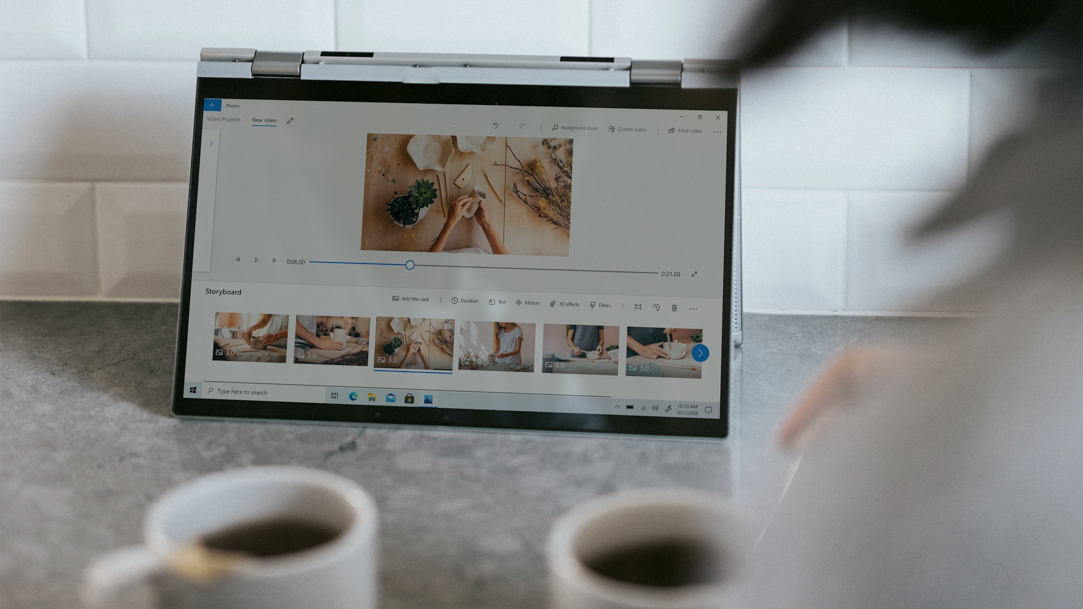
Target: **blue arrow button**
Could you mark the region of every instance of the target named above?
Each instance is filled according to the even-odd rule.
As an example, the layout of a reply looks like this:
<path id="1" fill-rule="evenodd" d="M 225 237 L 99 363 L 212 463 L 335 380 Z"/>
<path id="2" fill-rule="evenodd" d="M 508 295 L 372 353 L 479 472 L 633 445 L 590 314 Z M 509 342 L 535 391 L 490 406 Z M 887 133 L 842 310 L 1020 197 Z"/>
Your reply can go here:
<path id="1" fill-rule="evenodd" d="M 702 344 L 698 344 L 693 347 L 692 352 L 692 356 L 694 360 L 698 362 L 702 362 L 708 359 L 709 355 L 709 350 L 707 346 Z"/>

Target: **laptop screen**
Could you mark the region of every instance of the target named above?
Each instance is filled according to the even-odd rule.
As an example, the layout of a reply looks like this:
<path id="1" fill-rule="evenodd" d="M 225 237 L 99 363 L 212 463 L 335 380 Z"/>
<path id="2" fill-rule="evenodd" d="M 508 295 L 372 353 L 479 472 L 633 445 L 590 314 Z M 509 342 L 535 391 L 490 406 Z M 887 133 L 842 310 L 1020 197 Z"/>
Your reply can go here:
<path id="1" fill-rule="evenodd" d="M 735 91 L 358 83 L 203 79 L 199 86 L 175 412 L 179 415 L 367 422 L 725 437 L 730 339 L 730 267 Z"/>

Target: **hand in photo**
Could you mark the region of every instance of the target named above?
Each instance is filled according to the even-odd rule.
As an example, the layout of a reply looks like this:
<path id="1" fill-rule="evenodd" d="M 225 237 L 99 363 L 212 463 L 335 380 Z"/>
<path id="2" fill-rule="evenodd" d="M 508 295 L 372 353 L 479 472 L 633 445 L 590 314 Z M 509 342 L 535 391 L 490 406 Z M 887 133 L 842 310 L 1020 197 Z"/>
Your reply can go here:
<path id="1" fill-rule="evenodd" d="M 475 220 L 483 229 L 490 224 L 485 204 L 485 200 L 481 199 L 478 204 L 478 208 L 475 212 L 474 217 Z"/>
<path id="2" fill-rule="evenodd" d="M 329 338 L 318 338 L 315 347 L 322 350 L 335 351 L 343 350 L 346 346 L 342 343 Z"/>
<path id="3" fill-rule="evenodd" d="M 656 359 L 660 358 L 669 359 L 669 354 L 660 346 L 664 343 L 655 343 L 647 345 L 641 345 L 637 343 L 633 344 L 634 340 L 629 340 L 629 348 L 633 349 L 638 354 L 649 359 Z"/>
<path id="4" fill-rule="evenodd" d="M 454 200 L 450 208 L 446 224 L 453 226 L 461 220 L 474 197 L 471 195 L 462 195 Z"/>
<path id="5" fill-rule="evenodd" d="M 407 348 L 406 352 L 399 363 L 399 367 L 405 369 L 417 369 L 428 370 L 432 369 L 425 354 L 421 348 L 421 344 L 417 342 L 411 342 Z"/>
<path id="6" fill-rule="evenodd" d="M 448 214 L 443 227 L 430 248 L 429 252 L 442 252 L 445 246 L 453 228 L 460 222 L 467 208 L 473 200 L 473 195 L 462 195 L 453 201 L 449 207 Z"/>
<path id="7" fill-rule="evenodd" d="M 476 211 L 473 217 L 485 235 L 493 254 L 502 255 L 506 255 L 510 253 L 500 237 L 490 224 L 484 200 L 480 200 Z"/>
<path id="8" fill-rule="evenodd" d="M 217 312 L 215 316 L 214 349 L 212 356 L 215 361 L 233 361 L 283 363 L 286 358 L 282 351 L 288 332 L 289 315 L 227 312 Z M 261 330 L 261 335 L 254 334 Z"/>

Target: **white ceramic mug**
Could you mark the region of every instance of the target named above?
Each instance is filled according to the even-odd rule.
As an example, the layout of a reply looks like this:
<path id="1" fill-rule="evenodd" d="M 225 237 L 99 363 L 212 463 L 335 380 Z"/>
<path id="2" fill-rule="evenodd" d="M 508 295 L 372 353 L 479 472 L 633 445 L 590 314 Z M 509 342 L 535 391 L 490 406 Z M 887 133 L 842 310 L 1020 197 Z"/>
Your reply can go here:
<path id="1" fill-rule="evenodd" d="M 171 490 L 155 502 L 146 515 L 143 526 L 145 545 L 119 549 L 100 557 L 86 570 L 83 594 L 86 605 L 95 609 L 194 608 L 266 609 L 308 607 L 327 609 L 374 609 L 377 597 L 377 508 L 368 494 L 352 481 L 324 471 L 297 467 L 251 467 L 207 475 Z M 265 558 L 249 558 L 233 563 L 203 583 L 177 571 L 175 557 L 203 536 L 235 526 L 282 518 L 293 518 L 332 528 L 340 533 L 330 541 L 302 551 Z"/>
<path id="2" fill-rule="evenodd" d="M 682 489 L 652 489 L 622 492 L 593 499 L 572 509 L 554 523 L 547 542 L 551 601 L 553 609 L 718 609 L 723 606 L 731 582 L 750 545 L 749 529 L 744 520 L 724 498 L 713 493 Z M 671 587 L 652 586 L 630 583 L 602 575 L 588 566 L 595 559 L 614 552 L 638 546 L 673 540 L 694 541 L 707 546 L 722 558 L 722 567 L 709 582 Z"/>

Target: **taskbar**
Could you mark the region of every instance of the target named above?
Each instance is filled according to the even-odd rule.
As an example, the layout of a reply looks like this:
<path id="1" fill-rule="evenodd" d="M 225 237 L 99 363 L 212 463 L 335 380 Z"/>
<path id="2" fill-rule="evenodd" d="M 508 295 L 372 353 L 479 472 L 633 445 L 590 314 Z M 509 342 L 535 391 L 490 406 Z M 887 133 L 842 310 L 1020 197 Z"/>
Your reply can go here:
<path id="1" fill-rule="evenodd" d="M 207 381 L 184 382 L 184 396 L 191 399 L 237 400 L 350 405 L 359 406 L 384 406 L 476 410 L 660 417 L 690 419 L 720 419 L 720 402 L 689 400 L 652 400 L 603 396 L 535 394 L 409 389 L 390 387 L 353 387 Z"/>

